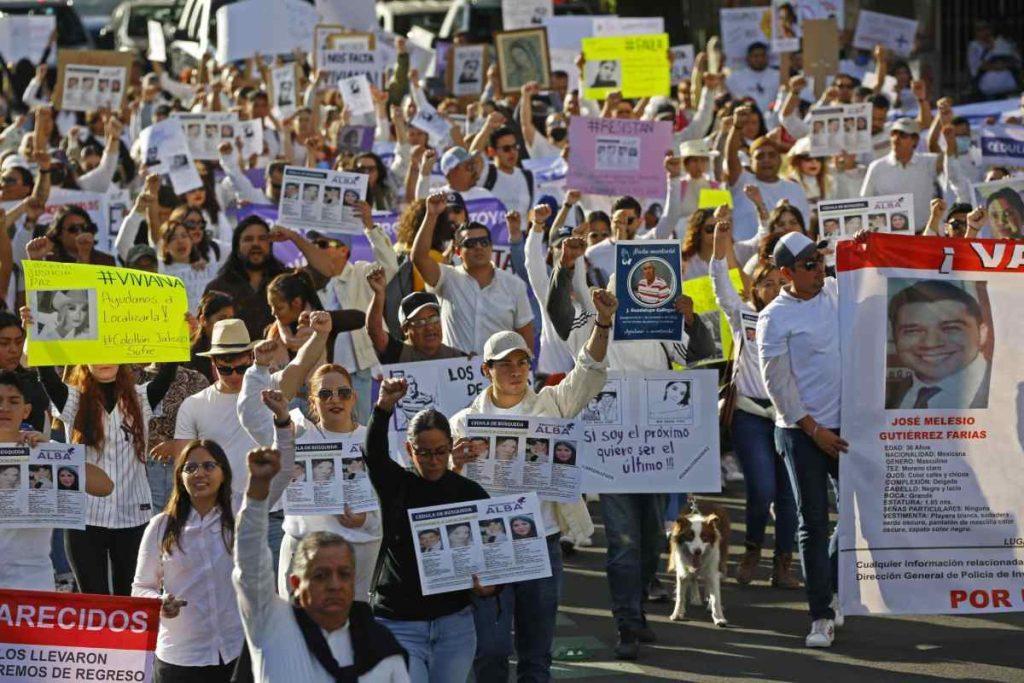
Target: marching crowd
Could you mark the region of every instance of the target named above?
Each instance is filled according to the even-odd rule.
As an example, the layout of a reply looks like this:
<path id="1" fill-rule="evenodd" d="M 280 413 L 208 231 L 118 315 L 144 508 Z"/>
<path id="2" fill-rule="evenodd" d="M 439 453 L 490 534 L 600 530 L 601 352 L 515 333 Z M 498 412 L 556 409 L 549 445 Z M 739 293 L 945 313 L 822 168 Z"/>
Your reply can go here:
<path id="1" fill-rule="evenodd" d="M 4 74 L 0 263 L 0 442 L 66 441 L 86 446 L 86 530 L 0 529 L 0 588 L 47 590 L 74 585 L 80 592 L 160 598 L 162 605 L 155 673 L 156 681 L 417 681 L 507 680 L 513 655 L 519 681 L 549 680 L 565 553 L 589 543 L 594 528 L 586 502 L 541 504 L 552 574 L 549 578 L 423 596 L 408 509 L 488 497 L 462 470 L 479 455 L 466 433 L 467 415 L 480 414 L 574 417 L 597 404 L 608 373 L 678 370 L 715 356 L 715 335 L 682 291 L 672 293 L 686 332 L 681 342 L 609 342 L 615 315 L 615 244 L 634 239 L 679 239 L 685 280 L 706 276 L 738 342 L 722 413 L 746 489 L 745 550 L 734 571 L 741 585 L 755 579 L 769 526 L 774 526 L 771 585 L 806 590 L 812 624 L 806 645 L 827 648 L 841 623 L 829 489 L 838 485 L 840 380 L 836 279 L 827 275 L 816 208 L 820 201 L 912 191 L 917 233 L 1021 240 L 1024 209 L 1017 194 L 974 207 L 970 184 L 1009 177 L 1013 169 L 983 166 L 966 121 L 883 48 L 851 53 L 817 98 L 800 71 L 779 76 L 763 43 L 749 46 L 746 62 L 726 74 L 708 71 L 709 55 L 698 53 L 691 76 L 666 97 L 589 101 L 557 70 L 547 91 L 530 81 L 517 93 L 499 97 L 494 66 L 484 96 L 472 102 L 427 95 L 400 38 L 385 88 L 373 88 L 376 113 L 357 118 L 299 54 L 302 106 L 284 119 L 273 115 L 268 66 L 259 55 L 239 64 L 217 65 L 211 59 L 175 75 L 139 58 L 131 70 L 122 109 L 63 112 L 53 107 L 54 73 L 45 65 L 8 64 Z M 36 335 L 39 313 L 26 305 L 23 263 L 28 259 L 110 265 L 176 275 L 188 284 L 193 357 L 181 363 L 26 368 L 23 358 L 27 329 Z M 566 128 L 573 116 L 671 121 L 675 146 L 664 154 L 665 197 L 597 196 L 543 181 L 522 166 L 525 159 L 571 159 Z M 619 659 L 634 659 L 658 637 L 645 618 L 645 602 L 667 596 L 657 577 L 667 524 L 687 509 L 685 491 L 669 494 L 601 494 L 599 503 L 607 544 L 607 572 Z M 179 195 L 161 175 L 147 174 L 137 132 L 177 111 L 231 111 L 262 124 L 264 149 L 245 158 L 231 142 L 220 144 L 218 161 L 196 162 L 203 186 Z M 323 516 L 285 516 L 280 499 L 292 476 L 297 437 L 328 441 L 342 437 L 365 440 L 365 465 L 379 500 L 380 511 Z M 373 260 L 354 261 L 351 235 L 296 231 L 244 211 L 251 205 L 278 205 L 285 165 L 366 173 L 369 193 L 357 206 Z M 385 379 L 370 400 L 379 365 L 461 357 L 477 359 L 487 389 L 455 416 L 424 408 L 407 422 L 407 468 L 390 458 L 388 423 L 398 401 L 418 389 L 405 379 Z M 812 106 L 870 102 L 873 152 L 822 157 L 810 154 L 808 112 Z M 135 201 L 104 252 L 97 248 L 97 226 L 87 211 L 70 204 L 48 213 L 47 198 L 56 189 L 104 190 L 129 189 Z M 71 293 L 54 296 L 51 338 L 74 340 L 85 303 Z M 468 212 L 467 201 L 495 198 L 507 209 L 508 245 Z M 411 123 L 423 107 L 433 107 L 451 123 L 449 138 L 438 143 Z M 339 144 L 339 131 L 357 123 L 376 127 L 372 151 L 354 151 Z M 705 189 L 728 189 L 732 207 L 698 208 Z M 302 255 L 302 266 L 288 267 L 274 249 L 286 242 Z M 394 237 L 374 222 L 378 212 L 399 213 Z M 757 339 L 744 338 L 743 315 L 757 317 Z M 882 92 L 887 73 L 897 77 L 897 92 Z M 738 293 L 729 278 L 737 269 L 744 285 Z M 262 169 L 263 187 L 252 183 L 252 169 Z"/>

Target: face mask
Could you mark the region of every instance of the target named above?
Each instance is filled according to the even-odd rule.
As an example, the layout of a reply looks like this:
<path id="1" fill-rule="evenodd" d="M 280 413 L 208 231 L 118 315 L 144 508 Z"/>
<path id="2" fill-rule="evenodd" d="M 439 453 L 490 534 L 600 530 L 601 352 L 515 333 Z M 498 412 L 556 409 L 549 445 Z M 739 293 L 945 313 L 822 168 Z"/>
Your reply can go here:
<path id="1" fill-rule="evenodd" d="M 958 154 L 963 155 L 968 154 L 971 148 L 971 140 L 970 136 L 958 136 L 956 139 L 956 145 Z"/>

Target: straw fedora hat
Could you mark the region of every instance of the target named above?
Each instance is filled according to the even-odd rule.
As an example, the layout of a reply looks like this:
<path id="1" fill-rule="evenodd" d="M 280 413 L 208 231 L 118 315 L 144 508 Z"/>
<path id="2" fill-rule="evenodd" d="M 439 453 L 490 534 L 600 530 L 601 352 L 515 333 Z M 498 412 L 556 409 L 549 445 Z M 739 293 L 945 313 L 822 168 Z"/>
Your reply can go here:
<path id="1" fill-rule="evenodd" d="M 257 342 L 252 342 L 245 324 L 241 319 L 231 318 L 215 322 L 211 336 L 211 348 L 207 351 L 198 353 L 197 355 L 206 357 L 218 355 L 224 355 L 241 353 L 250 350 L 255 346 Z"/>

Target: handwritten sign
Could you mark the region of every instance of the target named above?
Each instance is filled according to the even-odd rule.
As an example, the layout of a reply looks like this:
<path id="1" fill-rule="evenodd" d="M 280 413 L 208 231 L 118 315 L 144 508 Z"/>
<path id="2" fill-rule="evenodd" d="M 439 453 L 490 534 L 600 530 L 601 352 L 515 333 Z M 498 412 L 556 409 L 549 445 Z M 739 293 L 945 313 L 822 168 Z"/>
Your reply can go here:
<path id="1" fill-rule="evenodd" d="M 30 260 L 23 261 L 28 304 L 32 309 L 34 321 L 28 332 L 28 365 L 109 364 L 187 361 L 190 357 L 190 343 L 185 315 L 188 307 L 185 285 L 177 278 L 135 270 L 110 267 Z"/>
<path id="2" fill-rule="evenodd" d="M 637 197 L 661 197 L 665 191 L 665 174 L 663 164 L 665 152 L 672 149 L 672 123 L 664 121 L 645 121 L 626 119 L 571 117 L 569 129 L 569 168 L 566 180 L 566 186 L 588 193 L 619 196 L 626 187 Z"/>
<path id="3" fill-rule="evenodd" d="M 583 79 L 585 98 L 593 100 L 604 100 L 611 92 L 620 91 L 625 98 L 647 97 L 667 94 L 671 86 L 669 52 L 669 43 L 667 34 L 637 35 L 584 38 L 582 43 L 585 60 Z"/>
<path id="4" fill-rule="evenodd" d="M 686 491 L 691 492 L 716 492 L 721 490 L 717 398 L 717 372 L 712 370 L 693 370 L 685 372 L 609 373 L 605 386 L 579 415 L 584 424 L 583 469 L 583 493 L 644 493 Z"/>

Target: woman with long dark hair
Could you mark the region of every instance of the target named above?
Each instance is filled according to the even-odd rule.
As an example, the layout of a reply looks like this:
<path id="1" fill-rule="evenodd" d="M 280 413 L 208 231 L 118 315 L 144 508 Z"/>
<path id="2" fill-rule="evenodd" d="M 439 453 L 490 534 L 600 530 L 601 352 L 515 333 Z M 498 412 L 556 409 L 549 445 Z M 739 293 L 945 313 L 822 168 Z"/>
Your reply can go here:
<path id="1" fill-rule="evenodd" d="M 196 309 L 196 321 L 191 340 L 191 359 L 187 366 L 202 373 L 212 383 L 216 381 L 211 363 L 210 358 L 201 354 L 210 350 L 211 338 L 213 327 L 218 321 L 235 317 L 235 308 L 232 298 L 227 294 L 212 289 L 204 293 Z"/>
<path id="2" fill-rule="evenodd" d="M 698 209 L 689 217 L 682 245 L 682 257 L 684 268 L 683 280 L 688 280 L 708 275 L 708 265 L 711 259 L 713 250 L 713 238 L 716 216 L 727 220 L 731 218 L 731 212 L 727 206 L 721 206 L 716 209 Z M 740 267 L 751 256 L 755 254 L 761 236 L 759 232 L 753 237 L 735 245 L 736 257 L 741 260 L 732 267 Z"/>
<path id="3" fill-rule="evenodd" d="M 79 206 L 68 204 L 59 208 L 55 214 L 46 235 L 52 246 L 50 253 L 45 256 L 45 260 L 69 263 L 85 263 L 95 265 L 115 266 L 116 262 L 113 256 L 94 248 L 98 228 L 86 211 Z M 38 243 L 34 239 L 30 246 L 35 247 Z"/>
<path id="4" fill-rule="evenodd" d="M 368 178 L 367 195 L 366 200 L 374 210 L 383 211 L 393 211 L 397 203 L 396 193 L 391 183 L 387 169 L 380 157 L 371 152 L 365 152 L 355 157 L 352 170 L 359 173 L 366 174 Z"/>
<path id="5" fill-rule="evenodd" d="M 175 458 L 174 487 L 165 509 L 150 520 L 143 535 L 131 595 L 161 599 L 162 605 L 154 671 L 154 683 L 169 683 L 173 681 L 224 683 L 230 681 L 236 659 L 241 652 L 244 636 L 232 582 L 235 517 L 242 504 L 243 493 L 232 494 L 231 478 L 245 473 L 233 473 L 225 452 L 216 442 L 206 439 L 190 441 Z M 275 443 L 286 465 L 272 482 L 270 500 L 275 502 L 286 488 L 294 454 L 291 425 L 287 420 L 286 402 L 280 392 L 267 391 L 262 400 L 276 413 L 283 410 L 285 426 L 276 428 Z"/>
<path id="6" fill-rule="evenodd" d="M 225 242 L 230 238 L 232 230 L 230 222 L 218 201 L 216 195 L 213 173 L 205 163 L 199 163 L 198 167 L 199 175 L 202 182 L 202 186 L 188 191 L 179 197 L 183 205 L 191 209 L 199 210 L 213 238 Z"/>

